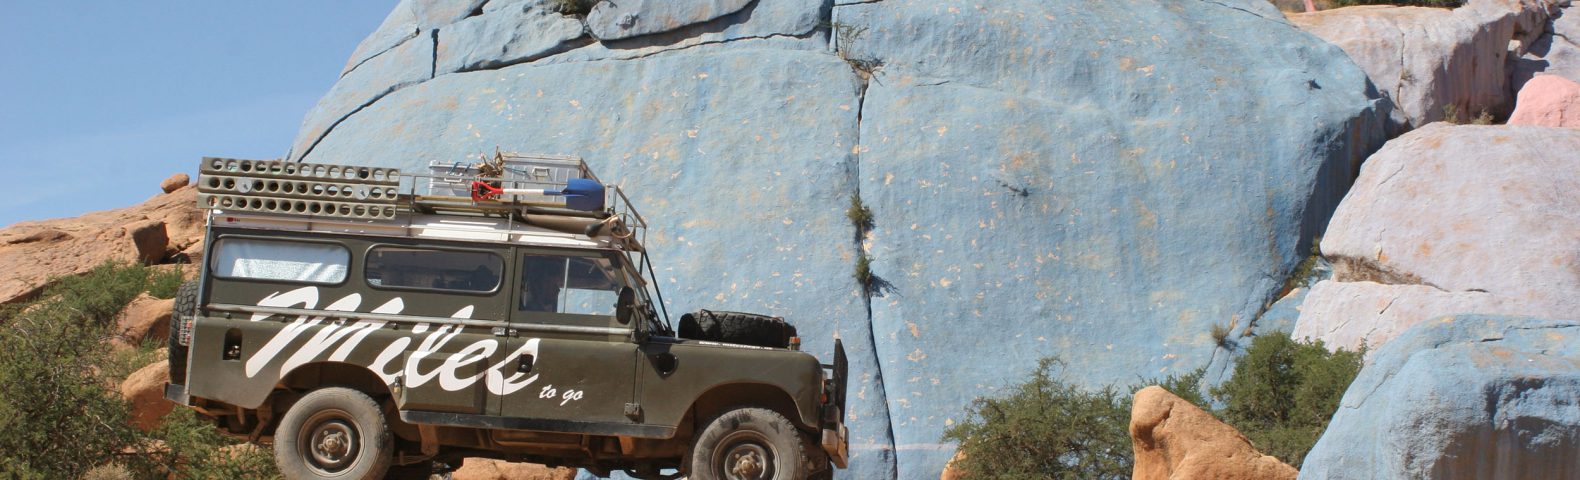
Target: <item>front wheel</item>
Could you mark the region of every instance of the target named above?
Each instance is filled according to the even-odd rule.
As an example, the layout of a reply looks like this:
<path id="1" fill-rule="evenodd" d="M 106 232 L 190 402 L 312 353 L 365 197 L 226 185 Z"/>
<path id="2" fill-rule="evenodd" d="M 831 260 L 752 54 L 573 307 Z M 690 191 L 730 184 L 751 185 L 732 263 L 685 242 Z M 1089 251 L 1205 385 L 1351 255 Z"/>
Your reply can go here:
<path id="1" fill-rule="evenodd" d="M 276 462 L 283 476 L 290 479 L 372 480 L 383 478 L 392 460 L 393 440 L 382 411 L 375 401 L 359 391 L 338 387 L 330 387 L 313 391 L 291 406 L 282 419 L 275 435 Z"/>
<path id="2" fill-rule="evenodd" d="M 800 480 L 807 477 L 807 463 L 800 432 L 783 416 L 770 410 L 759 408 L 741 408 L 727 412 L 711 421 L 693 442 L 689 468 L 691 478 L 702 480 Z"/>

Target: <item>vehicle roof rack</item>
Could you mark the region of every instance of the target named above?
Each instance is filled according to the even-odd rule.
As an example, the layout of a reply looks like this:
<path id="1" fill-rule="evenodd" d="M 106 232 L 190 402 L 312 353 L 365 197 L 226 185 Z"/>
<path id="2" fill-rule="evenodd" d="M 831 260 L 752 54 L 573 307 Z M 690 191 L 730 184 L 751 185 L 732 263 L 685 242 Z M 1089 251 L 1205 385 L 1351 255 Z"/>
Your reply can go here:
<path id="1" fill-rule="evenodd" d="M 409 227 L 418 216 L 489 217 L 504 219 L 502 234 L 523 236 L 529 243 L 532 235 L 546 230 L 599 241 L 619 250 L 642 251 L 647 224 L 621 189 L 598 182 L 595 202 L 597 211 L 580 211 L 569 208 L 565 198 L 590 192 L 572 191 L 570 186 L 598 180 L 579 157 L 495 152 L 492 159 L 484 155 L 482 163 L 474 164 L 432 162 L 426 174 L 403 173 L 399 169 L 363 166 L 205 157 L 200 167 L 198 207 L 219 212 L 281 219 L 346 221 Z M 492 194 L 478 195 L 478 190 L 493 190 Z"/>

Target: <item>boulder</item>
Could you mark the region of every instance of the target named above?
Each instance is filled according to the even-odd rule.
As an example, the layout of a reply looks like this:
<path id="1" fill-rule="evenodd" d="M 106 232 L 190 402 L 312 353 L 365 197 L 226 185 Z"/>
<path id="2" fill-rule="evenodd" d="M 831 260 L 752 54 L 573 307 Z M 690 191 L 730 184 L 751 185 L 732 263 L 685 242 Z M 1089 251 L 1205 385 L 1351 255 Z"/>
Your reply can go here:
<path id="1" fill-rule="evenodd" d="M 1519 93 L 1515 110 L 1508 121 L 1508 125 L 1527 125 L 1555 127 L 1580 128 L 1580 84 L 1558 75 L 1540 75 L 1525 84 Z"/>
<path id="2" fill-rule="evenodd" d="M 0 265 L 6 265 L 6 274 L 0 277 L 0 303 L 12 303 L 30 298 L 41 290 L 51 278 L 82 273 L 106 261 L 135 262 L 159 262 L 170 252 L 185 250 L 203 238 L 203 221 L 201 211 L 196 208 L 196 189 L 188 185 L 168 194 L 158 195 L 137 206 L 90 213 L 74 218 L 22 222 L 0 229 Z"/>
<path id="3" fill-rule="evenodd" d="M 1452 312 L 1565 317 L 1580 309 L 1580 276 L 1573 274 L 1580 263 L 1580 197 L 1563 193 L 1580 190 L 1580 130 L 1523 126 L 1456 126 L 1434 123 L 1390 142 L 1364 165 L 1356 183 L 1335 214 L 1321 245 L 1324 255 L 1335 263 L 1334 280 L 1317 284 L 1302 305 L 1294 336 L 1322 339 L 1331 346 L 1353 348 L 1363 342 L 1375 349 L 1414 323 Z"/>
<path id="4" fill-rule="evenodd" d="M 190 178 L 186 173 L 177 173 L 160 182 L 160 189 L 165 193 L 170 193 L 189 184 Z"/>
<path id="5" fill-rule="evenodd" d="M 466 18 L 439 31 L 434 68 L 447 73 L 492 68 L 535 60 L 576 46 L 572 41 L 583 37 L 583 24 L 574 17 L 561 14 L 551 8 L 552 0 L 513 3 L 508 7 L 488 11 L 479 16 Z"/>
<path id="6" fill-rule="evenodd" d="M 130 404 L 130 421 L 137 427 L 145 431 L 152 431 L 158 427 L 161 419 L 173 409 L 174 404 L 164 398 L 164 385 L 169 382 L 168 362 L 160 360 L 140 369 L 128 376 L 120 386 L 120 393 L 123 399 Z"/>
<path id="7" fill-rule="evenodd" d="M 1326 431 L 1304 460 L 1300 479 L 1369 479 L 1378 478 L 1457 479 L 1580 478 L 1580 457 L 1574 454 L 1580 438 L 1580 358 L 1580 322 L 1471 315 L 1438 318 L 1412 327 L 1396 339 L 1381 347 L 1347 390 Z"/>
<path id="8" fill-rule="evenodd" d="M 1556 11 L 1557 0 L 1475 0 L 1456 10 L 1423 7 L 1359 6 L 1290 15 L 1290 20 L 1305 30 L 1341 47 L 1363 68 L 1380 91 L 1396 105 L 1391 118 L 1399 132 L 1438 121 L 1468 122 L 1483 112 L 1500 117 L 1508 112 L 1513 96 L 1505 63 L 1524 52 L 1516 51 L 1511 58 L 1510 44 L 1539 37 L 1549 15 Z"/>
<path id="9" fill-rule="evenodd" d="M 136 346 L 148 339 L 162 339 L 168 337 L 174 299 L 158 299 L 142 293 L 130 302 L 117 316 L 117 323 L 114 335 L 111 340 L 119 345 Z"/>
<path id="10" fill-rule="evenodd" d="M 567 468 L 551 468 L 536 464 L 520 463 L 514 463 L 491 459 L 481 458 L 466 458 L 459 469 L 452 472 L 451 480 L 570 480 L 576 477 L 576 470 Z"/>
<path id="11" fill-rule="evenodd" d="M 1260 453 L 1243 434 L 1199 408 L 1158 386 L 1150 386 L 1136 392 L 1129 429 L 1134 451 L 1133 480 L 1205 479 L 1228 480 L 1263 480 L 1294 479 L 1299 472 L 1276 458 Z"/>
<path id="12" fill-rule="evenodd" d="M 600 2 L 592 8 L 586 19 L 587 27 L 595 37 L 603 41 L 617 40 L 655 33 L 670 31 L 691 25 L 705 22 L 740 10 L 749 4 L 751 0 L 627 0 L 616 2 L 610 1 Z"/>
<path id="13" fill-rule="evenodd" d="M 726 2 L 676 2 L 663 8 L 688 9 L 675 29 L 614 40 L 572 39 L 576 47 L 535 58 L 509 52 L 462 62 L 476 70 L 428 74 L 420 63 L 378 79 L 357 76 L 388 52 L 351 71 L 307 120 L 291 157 L 311 162 L 363 163 L 423 171 L 430 161 L 469 161 L 482 151 L 578 154 L 605 180 L 629 194 L 652 225 L 646 244 L 657 260 L 668 311 L 739 310 L 782 316 L 798 325 L 806 350 L 826 359 L 837 336 L 851 352 L 850 425 L 853 478 L 936 477 L 954 450 L 937 439 L 975 397 L 1033 368 L 1038 358 L 1058 353 L 1093 386 L 1197 368 L 1214 355 L 1210 324 L 1233 322 L 1245 327 L 1273 298 L 1329 217 L 1362 159 L 1383 141 L 1383 100 L 1368 94 L 1367 79 L 1342 51 L 1293 27 L 1265 0 L 1234 0 L 1181 4 L 1022 0 L 956 7 L 928 1 L 836 2 L 757 0 L 727 14 Z M 845 213 L 857 192 L 874 214 L 872 228 L 852 225 Z M 865 255 L 877 277 L 859 285 L 852 273 Z M 457 43 L 438 26 L 438 52 L 469 51 Z M 490 3 L 467 22 L 516 8 Z M 359 85 L 377 85 L 383 96 L 359 96 Z M 623 7 L 657 8 L 657 3 L 618 2 Z M 479 46 L 503 37 L 475 36 Z M 520 9 L 522 22 L 543 21 Z"/>
<path id="14" fill-rule="evenodd" d="M 940 475 L 940 480 L 964 480 L 967 478 L 964 472 L 957 466 L 965 457 L 964 451 L 957 451 L 944 468 Z"/>
<path id="15" fill-rule="evenodd" d="M 1572 3 L 1563 8 L 1551 18 L 1544 33 L 1525 47 L 1520 57 L 1512 58 L 1511 76 L 1512 90 L 1521 91 L 1525 83 L 1536 76 L 1544 74 L 1561 76 L 1575 82 L 1580 82 L 1580 10 L 1575 10 Z"/>

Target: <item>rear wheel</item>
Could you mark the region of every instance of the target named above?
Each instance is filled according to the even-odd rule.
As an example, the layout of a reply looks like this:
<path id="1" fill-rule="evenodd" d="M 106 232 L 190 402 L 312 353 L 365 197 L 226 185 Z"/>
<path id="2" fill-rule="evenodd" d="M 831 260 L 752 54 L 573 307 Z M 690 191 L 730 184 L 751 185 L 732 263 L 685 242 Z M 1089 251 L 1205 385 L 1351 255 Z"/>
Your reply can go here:
<path id="1" fill-rule="evenodd" d="M 807 477 L 807 463 L 800 432 L 783 416 L 770 410 L 759 408 L 741 408 L 727 412 L 711 421 L 693 442 L 689 468 L 691 478 L 702 480 L 800 480 Z"/>
<path id="2" fill-rule="evenodd" d="M 347 388 L 329 387 L 310 392 L 290 408 L 283 417 L 275 435 L 276 462 L 284 477 L 294 479 L 325 479 L 370 480 L 383 478 L 392 461 L 393 440 L 385 418 L 378 404 L 361 392 Z"/>
<path id="3" fill-rule="evenodd" d="M 198 293 L 198 282 L 194 280 L 183 283 L 178 289 L 174 300 L 169 331 L 168 348 L 169 372 L 172 384 L 184 385 L 187 368 L 188 346 L 182 343 L 181 338 L 190 338 L 189 319 L 195 315 Z"/>

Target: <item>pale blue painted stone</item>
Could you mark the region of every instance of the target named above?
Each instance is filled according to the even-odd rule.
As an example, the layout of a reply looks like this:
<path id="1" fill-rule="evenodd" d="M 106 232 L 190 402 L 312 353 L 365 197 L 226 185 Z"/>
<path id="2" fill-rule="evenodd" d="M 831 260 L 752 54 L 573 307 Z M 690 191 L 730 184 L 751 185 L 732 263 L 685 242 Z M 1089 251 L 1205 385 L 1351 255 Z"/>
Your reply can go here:
<path id="1" fill-rule="evenodd" d="M 391 92 L 432 78 L 434 45 L 430 38 L 420 34 L 368 59 L 340 78 L 307 114 L 292 146 L 289 159 L 301 160 L 314 146 L 319 139 L 347 117 Z"/>
<path id="2" fill-rule="evenodd" d="M 594 37 L 604 41 L 624 39 L 650 34 L 670 31 L 705 22 L 739 11 L 752 0 L 621 0 L 600 2 L 593 7 L 586 19 L 587 25 Z"/>
<path id="3" fill-rule="evenodd" d="M 840 47 L 848 56 L 882 65 L 865 95 L 859 162 L 862 196 L 874 210 L 877 226 L 868 239 L 875 273 L 887 282 L 888 293 L 872 302 L 872 322 L 895 430 L 900 478 L 934 477 L 954 452 L 938 440 L 945 428 L 964 419 L 969 400 L 1023 380 L 1041 356 L 1060 356 L 1080 383 L 1094 387 L 1182 373 L 1210 363 L 1217 349 L 1209 334 L 1212 324 L 1234 325 L 1233 342 L 1270 302 L 1321 229 L 1364 156 L 1382 143 L 1382 124 L 1366 78 L 1343 52 L 1244 2 L 1203 3 L 1010 1 L 954 5 L 927 1 L 890 0 L 835 8 L 836 24 L 855 25 L 863 32 Z M 1222 360 L 1207 379 L 1212 383 L 1233 365 Z"/>
<path id="4" fill-rule="evenodd" d="M 1083 384 L 1130 383 L 1211 364 L 1216 377 L 1232 368 L 1231 357 L 1214 358 L 1211 324 L 1246 325 L 1274 296 L 1342 195 L 1360 160 L 1380 145 L 1385 106 L 1344 52 L 1292 27 L 1260 0 L 1189 2 L 1032 0 L 963 4 L 897 0 L 832 7 L 824 1 L 756 0 L 739 11 L 679 29 L 590 45 L 493 70 L 446 74 L 390 92 L 360 110 L 312 112 L 308 118 L 350 116 L 331 129 L 303 130 L 307 143 L 323 138 L 305 161 L 369 163 L 421 170 L 430 160 L 467 161 L 493 149 L 583 155 L 602 178 L 623 186 L 654 224 L 651 241 L 670 313 L 707 307 L 780 314 L 800 325 L 810 351 L 826 359 L 834 334 L 846 339 L 857 381 L 851 385 L 853 467 L 839 478 L 935 478 L 955 448 L 938 439 L 972 399 L 1024 379 L 1039 357 L 1060 354 Z M 868 248 L 891 290 L 868 307 L 851 275 L 859 248 Z M 857 248 L 843 210 L 857 189 L 876 214 L 876 230 Z M 324 101 L 340 104 L 379 83 L 348 77 Z M 484 40 L 448 41 L 447 25 L 438 27 L 440 48 L 480 48 Z M 852 65 L 875 72 L 865 87 Z M 477 66 L 511 57 L 479 55 Z M 506 10 L 487 3 L 483 16 Z"/>
<path id="5" fill-rule="evenodd" d="M 435 63 L 436 74 L 493 68 L 530 61 L 567 50 L 575 46 L 573 41 L 584 36 L 583 24 L 576 17 L 562 14 L 552 10 L 547 0 L 513 3 L 509 7 L 487 11 L 481 15 L 467 18 L 439 30 Z"/>
<path id="6" fill-rule="evenodd" d="M 894 478 L 894 470 L 882 376 L 877 372 L 864 302 L 851 275 L 856 249 L 844 212 L 855 186 L 853 155 L 860 82 L 844 63 L 827 53 L 753 50 L 708 45 L 677 55 L 655 56 L 639 62 L 616 61 L 515 65 L 497 70 L 450 74 L 394 93 L 354 115 L 327 136 L 305 161 L 367 163 L 422 170 L 429 160 L 466 161 L 495 150 L 582 155 L 603 180 L 622 187 L 654 226 L 648 240 L 671 317 L 700 308 L 752 311 L 783 316 L 800 327 L 806 350 L 830 362 L 833 336 L 843 338 L 851 355 L 853 381 L 849 387 L 853 466 L 843 478 Z"/>
<path id="7" fill-rule="evenodd" d="M 1466 315 L 1420 323 L 1380 348 L 1348 389 L 1326 432 L 1304 460 L 1300 479 L 1473 479 L 1580 478 L 1580 387 L 1580 322 L 1517 317 Z"/>

